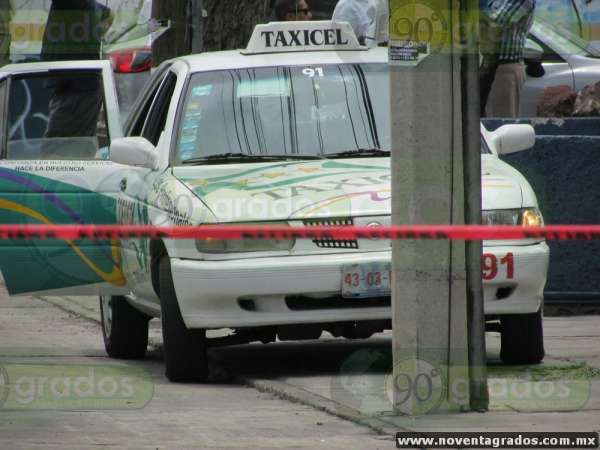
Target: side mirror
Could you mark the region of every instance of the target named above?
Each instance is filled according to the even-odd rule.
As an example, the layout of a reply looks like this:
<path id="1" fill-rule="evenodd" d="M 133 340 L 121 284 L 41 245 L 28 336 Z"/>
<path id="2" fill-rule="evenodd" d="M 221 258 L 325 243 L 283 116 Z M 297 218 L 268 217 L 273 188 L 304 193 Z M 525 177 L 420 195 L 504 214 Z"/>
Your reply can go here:
<path id="1" fill-rule="evenodd" d="M 531 125 L 523 124 L 504 125 L 492 133 L 492 140 L 496 150 L 499 155 L 504 155 L 530 149 L 535 145 L 535 130 Z"/>
<path id="2" fill-rule="evenodd" d="M 142 137 L 126 137 L 113 140 L 110 146 L 110 160 L 116 163 L 125 165 L 143 167 L 153 170 L 157 170 L 157 150 L 148 140 Z"/>
<path id="3" fill-rule="evenodd" d="M 544 52 L 543 48 L 537 43 L 531 39 L 527 39 L 524 51 L 524 59 L 526 66 L 527 75 L 531 77 L 538 78 L 542 78 L 545 74 L 545 70 L 542 65 Z"/>

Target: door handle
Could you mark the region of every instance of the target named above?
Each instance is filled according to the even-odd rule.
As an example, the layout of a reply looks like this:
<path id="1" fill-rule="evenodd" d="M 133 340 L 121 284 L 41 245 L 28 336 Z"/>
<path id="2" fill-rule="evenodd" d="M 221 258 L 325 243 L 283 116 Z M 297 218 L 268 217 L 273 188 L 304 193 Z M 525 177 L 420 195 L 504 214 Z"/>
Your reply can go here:
<path id="1" fill-rule="evenodd" d="M 128 179 L 124 178 L 120 181 L 120 190 L 124 192 L 126 190 L 127 186 L 127 180 Z"/>

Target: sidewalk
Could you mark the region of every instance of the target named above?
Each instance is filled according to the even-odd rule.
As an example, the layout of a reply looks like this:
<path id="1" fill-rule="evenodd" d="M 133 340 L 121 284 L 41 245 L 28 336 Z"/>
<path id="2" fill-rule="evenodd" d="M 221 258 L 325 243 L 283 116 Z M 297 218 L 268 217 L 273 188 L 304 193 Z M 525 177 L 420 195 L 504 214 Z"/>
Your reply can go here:
<path id="1" fill-rule="evenodd" d="M 541 365 L 509 368 L 499 362 L 499 337 L 488 332 L 488 383 L 490 395 L 490 411 L 486 413 L 434 414 L 414 418 L 395 415 L 391 408 L 388 373 L 379 371 L 306 377 L 286 375 L 266 378 L 247 377 L 247 382 L 258 389 L 277 393 L 286 398 L 311 405 L 326 411 L 369 426 L 389 435 L 401 430 L 420 431 L 600 431 L 600 317 L 566 317 L 545 319 L 546 346 L 547 356 Z M 369 359 L 369 351 L 361 350 L 363 359 Z"/>
<path id="2" fill-rule="evenodd" d="M 505 367 L 499 361 L 499 336 L 488 332 L 488 382 L 490 394 L 490 411 L 486 413 L 434 414 L 412 418 L 394 414 L 389 399 L 389 370 L 382 370 L 382 360 L 391 359 L 389 348 L 391 333 L 387 332 L 369 340 L 356 342 L 336 340 L 313 342 L 242 346 L 219 349 L 218 357 L 233 371 L 239 375 L 239 380 L 264 392 L 269 392 L 294 402 L 306 404 L 330 413 L 368 426 L 385 434 L 392 434 L 400 430 L 433 431 L 600 431 L 600 316 L 554 317 L 545 319 L 545 341 L 547 356 L 541 366 Z M 59 297 L 44 297 L 44 301 L 91 320 L 99 320 L 98 300 L 93 298 Z M 319 352 L 321 356 L 315 356 L 310 374 L 298 368 L 292 360 Z M 275 359 L 280 365 L 267 364 Z M 323 358 L 323 366 L 319 366 L 319 358 Z M 261 373 L 261 367 L 269 368 Z"/>

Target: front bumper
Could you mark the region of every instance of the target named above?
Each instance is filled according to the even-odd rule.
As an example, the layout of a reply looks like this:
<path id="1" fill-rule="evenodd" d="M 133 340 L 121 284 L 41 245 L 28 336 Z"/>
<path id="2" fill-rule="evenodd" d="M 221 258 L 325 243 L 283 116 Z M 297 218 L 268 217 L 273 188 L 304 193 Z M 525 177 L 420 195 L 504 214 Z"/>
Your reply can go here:
<path id="1" fill-rule="evenodd" d="M 374 252 L 276 257 L 221 261 L 202 261 L 171 258 L 171 267 L 176 293 L 183 318 L 188 328 L 222 328 L 251 327 L 293 324 L 324 323 L 391 319 L 391 307 L 380 301 L 341 299 L 342 272 L 341 267 L 345 265 L 390 262 L 391 251 Z M 499 270 L 495 278 L 484 282 L 485 311 L 486 315 L 507 314 L 520 314 L 536 312 L 542 303 L 549 253 L 547 244 L 542 243 L 534 245 L 484 248 L 484 254 L 493 254 L 499 259 L 504 258 L 507 253 L 512 253 L 514 260 L 514 275 L 509 278 Z M 303 295 L 306 301 L 301 308 L 290 307 L 289 298 Z M 326 308 L 318 304 L 332 298 L 338 297 L 338 303 Z"/>
<path id="2" fill-rule="evenodd" d="M 525 314 L 534 313 L 539 310 L 543 302 L 543 293 L 546 282 L 549 259 L 549 249 L 546 242 L 521 246 L 496 246 L 483 248 L 484 264 L 492 261 L 491 256 L 495 258 L 497 265 L 497 275 L 489 280 L 484 279 L 483 283 L 484 295 L 484 310 L 486 315 Z M 490 277 L 493 271 L 484 270 L 482 275 Z M 508 267 L 512 258 L 512 270 Z M 512 271 L 512 277 L 509 276 Z"/>

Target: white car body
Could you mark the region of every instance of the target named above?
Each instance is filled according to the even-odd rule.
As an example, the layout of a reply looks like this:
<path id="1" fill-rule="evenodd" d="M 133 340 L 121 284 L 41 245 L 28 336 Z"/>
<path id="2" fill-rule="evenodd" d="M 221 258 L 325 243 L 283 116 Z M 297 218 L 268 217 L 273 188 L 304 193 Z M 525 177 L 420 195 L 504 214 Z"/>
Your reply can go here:
<path id="1" fill-rule="evenodd" d="M 78 162 L 77 177 L 66 172 L 64 160 L 32 163 L 28 160 L 2 160 L 0 169 L 5 174 L 63 183 L 101 198 L 107 213 L 103 221 L 84 217 L 80 223 L 104 223 L 112 219 L 121 224 L 182 225 L 285 222 L 291 227 L 348 222 L 358 225 L 390 225 L 390 157 L 373 157 L 185 165 L 173 164 L 173 146 L 176 139 L 181 108 L 191 74 L 229 69 L 347 64 L 387 64 L 387 49 L 249 54 L 237 51 L 209 53 L 178 58 L 158 69 L 130 115 L 124 140 L 121 135 L 111 70 L 107 62 L 36 64 L 6 67 L 0 74 L 0 99 L 5 80 L 29 73 L 86 68 L 99 70 L 104 80 L 104 99 L 109 118 L 112 161 L 101 160 L 107 149 L 98 149 L 99 160 Z M 286 249 L 260 252 L 200 253 L 194 241 L 164 240 L 161 244 L 168 255 L 175 290 L 182 318 L 188 329 L 244 328 L 296 324 L 317 324 L 390 319 L 389 292 L 382 288 L 374 298 L 345 298 L 344 277 L 352 270 L 389 270 L 391 262 L 391 242 L 379 239 L 331 245 L 300 239 Z M 120 249 L 120 257 L 113 260 L 114 267 L 100 271 L 91 257 L 72 260 L 59 278 L 18 280 L 19 275 L 0 260 L 10 293 L 122 294 L 137 309 L 157 318 L 161 313 L 156 270 L 156 243 L 142 238 L 110 243 L 110 252 Z M 483 256 L 496 264 L 484 276 L 485 313 L 489 316 L 537 313 L 541 307 L 550 251 L 544 241 L 485 241 Z M 518 171 L 497 158 L 503 144 L 523 132 L 523 126 L 509 126 L 492 133 L 482 127 L 482 135 L 491 151 L 482 155 L 482 206 L 485 211 L 537 209 L 538 203 L 530 184 Z M 60 282 L 80 266 L 94 268 L 94 274 Z M 153 116 L 163 106 L 164 127 L 156 129 Z M 161 104 L 161 92 L 168 90 L 173 95 Z M 54 252 L 45 261 L 53 261 Z"/>
<path id="2" fill-rule="evenodd" d="M 249 254 L 209 256 L 200 261 L 193 245 L 173 245 L 169 250 L 172 255 L 172 270 L 182 315 L 189 328 L 239 327 L 363 320 L 389 319 L 392 315 L 389 307 L 322 309 L 317 306 L 319 299 L 340 296 L 344 268 L 350 265 L 389 264 L 391 260 L 391 247 L 388 241 L 360 240 L 358 244 L 360 250 L 343 250 L 319 249 L 310 241 L 298 241 L 291 253 L 256 256 Z M 534 313 L 540 309 L 547 272 L 549 251 L 545 241 L 486 241 L 484 245 L 484 255 L 494 255 L 498 262 L 510 254 L 514 255 L 514 275 L 509 277 L 506 270 L 499 268 L 497 276 L 484 281 L 485 313 L 489 315 Z M 482 155 L 482 181 L 483 209 L 492 210 L 537 207 L 536 197 L 528 182 L 518 171 L 500 160 L 494 150 L 492 154 Z M 374 222 L 390 226 L 389 176 L 389 159 L 360 159 L 360 167 L 370 163 L 384 166 L 381 170 L 364 176 L 368 178 L 383 178 L 381 184 L 361 185 L 361 174 L 358 168 L 355 176 L 333 172 L 314 183 L 315 187 L 345 180 L 348 184 L 341 193 L 333 190 L 322 201 L 341 195 L 350 196 L 367 192 L 375 192 L 388 199 L 380 203 L 369 200 L 353 203 L 351 215 L 355 225 L 364 226 Z M 209 169 L 196 167 L 174 168 L 174 175 L 190 187 L 198 179 L 221 177 L 228 173 L 233 176 L 246 166 L 233 165 L 228 167 L 216 166 Z M 219 215 L 219 223 L 257 223 L 266 220 L 258 214 L 245 211 L 241 214 L 229 216 Z M 288 296 L 301 296 L 314 299 L 316 309 L 300 311 L 292 309 L 285 303 Z M 303 220 L 316 218 L 312 208 L 307 216 L 300 209 L 292 217 L 272 217 L 271 220 L 287 219 L 291 226 L 303 226 Z M 202 199 L 211 208 L 231 192 L 224 189 Z M 494 136 L 482 127 L 482 132 L 491 148 L 495 149 Z M 301 167 L 308 170 L 323 164 L 319 162 L 308 162 Z M 252 310 L 243 307 L 239 300 L 253 300 Z M 239 205 L 253 201 L 240 192 Z M 327 224 L 327 217 L 321 217 L 322 224 Z M 361 302 L 350 298 L 348 302 Z M 240 208 L 231 208 L 235 213 Z M 266 178 L 255 182 L 266 182 Z"/>

